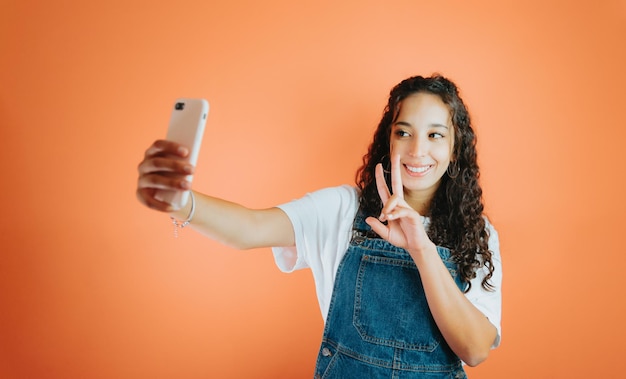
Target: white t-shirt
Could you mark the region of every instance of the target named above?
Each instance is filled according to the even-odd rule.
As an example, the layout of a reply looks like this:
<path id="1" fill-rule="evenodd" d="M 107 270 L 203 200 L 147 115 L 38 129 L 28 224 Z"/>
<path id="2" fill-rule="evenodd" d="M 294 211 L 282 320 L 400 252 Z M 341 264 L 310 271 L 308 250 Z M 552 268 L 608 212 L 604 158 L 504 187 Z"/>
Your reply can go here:
<path id="1" fill-rule="evenodd" d="M 279 206 L 288 216 L 293 226 L 295 234 L 295 247 L 274 247 L 273 252 L 276 264 L 282 272 L 289 272 L 307 267 L 312 269 L 319 305 L 325 323 L 333 290 L 335 275 L 342 259 L 349 246 L 354 218 L 358 209 L 358 191 L 356 187 L 345 185 L 320 190 L 306 195 L 302 198 Z M 483 268 L 479 269 L 475 278 L 471 280 L 471 289 L 465 295 L 490 321 L 497 329 L 498 335 L 492 347 L 496 347 L 500 344 L 501 326 L 501 287 L 502 273 L 498 234 L 491 224 L 487 220 L 487 227 L 490 235 L 488 243 L 495 271 L 490 281 L 495 287 L 495 291 L 487 291 L 482 287 L 481 283 L 487 271 Z M 429 219 L 425 219 L 426 226 Z"/>

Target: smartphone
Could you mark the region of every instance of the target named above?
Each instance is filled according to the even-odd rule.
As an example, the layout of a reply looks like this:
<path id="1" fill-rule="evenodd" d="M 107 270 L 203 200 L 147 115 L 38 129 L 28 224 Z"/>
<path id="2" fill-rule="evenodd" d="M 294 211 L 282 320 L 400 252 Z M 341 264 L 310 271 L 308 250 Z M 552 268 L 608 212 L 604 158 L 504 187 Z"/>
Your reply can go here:
<path id="1" fill-rule="evenodd" d="M 209 104 L 205 99 L 189 98 L 178 98 L 174 103 L 170 118 L 166 139 L 181 144 L 189 149 L 189 162 L 195 166 L 197 162 L 209 109 Z M 174 206 L 179 208 L 185 205 L 188 200 L 189 195 L 189 191 L 184 192 L 159 190 L 155 195 L 155 199 L 170 203 Z M 189 175 L 188 179 L 191 183 L 192 175 Z"/>

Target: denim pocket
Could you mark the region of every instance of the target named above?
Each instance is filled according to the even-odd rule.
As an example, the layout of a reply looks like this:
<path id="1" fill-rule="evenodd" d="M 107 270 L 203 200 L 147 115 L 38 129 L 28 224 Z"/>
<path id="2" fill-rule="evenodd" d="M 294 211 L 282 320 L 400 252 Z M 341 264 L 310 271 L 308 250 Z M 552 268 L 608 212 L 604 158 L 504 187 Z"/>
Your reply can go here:
<path id="1" fill-rule="evenodd" d="M 432 352 L 439 346 L 442 337 L 429 310 L 418 270 L 411 258 L 363 254 L 360 261 L 356 284 L 353 322 L 361 338 L 365 341 L 381 345 L 412 350 Z"/>

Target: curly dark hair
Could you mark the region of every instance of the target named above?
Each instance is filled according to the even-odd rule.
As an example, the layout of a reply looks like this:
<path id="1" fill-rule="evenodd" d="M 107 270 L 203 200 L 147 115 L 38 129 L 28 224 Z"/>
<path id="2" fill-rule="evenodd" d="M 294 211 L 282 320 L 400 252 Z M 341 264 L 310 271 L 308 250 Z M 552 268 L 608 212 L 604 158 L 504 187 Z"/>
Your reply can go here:
<path id="1" fill-rule="evenodd" d="M 429 207 L 430 226 L 427 234 L 436 245 L 449 247 L 459 267 L 462 280 L 468 284 L 466 291 L 471 287 L 470 280 L 476 276 L 476 270 L 484 265 L 489 270 L 482 282 L 483 289 L 493 290 L 493 286 L 489 281 L 493 274 L 492 254 L 488 247 L 489 234 L 483 214 L 482 191 L 479 181 L 479 168 L 477 162 L 476 137 L 471 125 L 469 113 L 460 96 L 455 84 L 437 73 L 430 77 L 414 76 L 402 81 L 391 90 L 388 102 L 367 153 L 363 157 L 363 164 L 356 173 L 357 185 L 361 191 L 360 206 L 367 215 L 379 215 L 382 208 L 382 203 L 378 194 L 375 177 L 375 165 L 389 159 L 391 127 L 397 116 L 402 102 L 408 96 L 419 92 L 437 95 L 450 109 L 452 122 L 454 127 L 454 141 L 451 165 L 457 166 L 454 170 L 449 170 L 444 174 Z M 388 172 L 385 178 L 390 186 L 390 176 Z"/>

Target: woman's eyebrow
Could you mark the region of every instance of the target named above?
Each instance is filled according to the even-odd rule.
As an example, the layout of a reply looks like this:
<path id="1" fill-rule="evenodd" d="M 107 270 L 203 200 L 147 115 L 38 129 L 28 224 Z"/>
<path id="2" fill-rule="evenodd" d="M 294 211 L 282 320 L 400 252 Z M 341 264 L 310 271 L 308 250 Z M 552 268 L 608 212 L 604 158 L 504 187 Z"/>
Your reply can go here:
<path id="1" fill-rule="evenodd" d="M 392 125 L 396 126 L 400 126 L 413 127 L 413 125 L 408 122 L 404 121 L 397 121 Z M 444 124 L 437 123 L 433 123 L 428 126 L 432 127 L 449 129 L 449 126 Z"/>
<path id="2" fill-rule="evenodd" d="M 394 124 L 394 126 L 404 126 L 411 127 L 413 126 L 409 123 L 404 121 L 396 121 Z"/>

